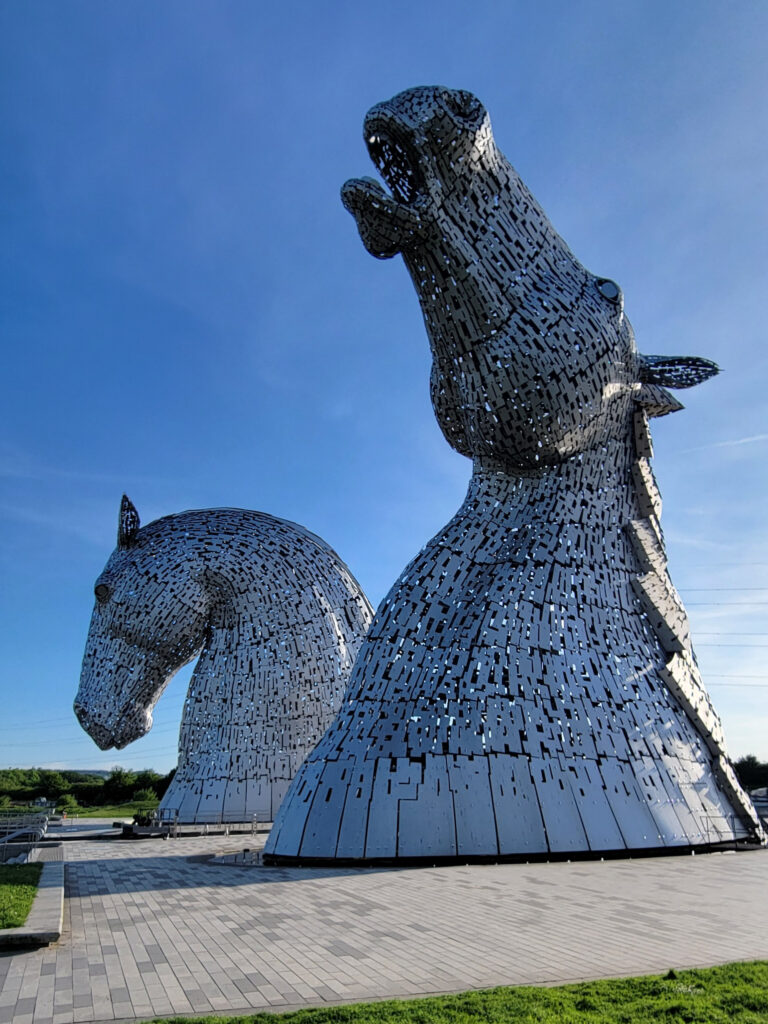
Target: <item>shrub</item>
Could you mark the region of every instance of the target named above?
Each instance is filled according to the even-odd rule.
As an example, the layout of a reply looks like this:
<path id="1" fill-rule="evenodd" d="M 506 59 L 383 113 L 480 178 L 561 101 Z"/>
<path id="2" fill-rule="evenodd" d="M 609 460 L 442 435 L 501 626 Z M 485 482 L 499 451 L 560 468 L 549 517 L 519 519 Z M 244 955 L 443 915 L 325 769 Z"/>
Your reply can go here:
<path id="1" fill-rule="evenodd" d="M 135 791 L 133 795 L 133 799 L 136 803 L 149 804 L 157 804 L 158 800 L 158 797 L 154 789 L 150 788 L 143 788 Z"/>

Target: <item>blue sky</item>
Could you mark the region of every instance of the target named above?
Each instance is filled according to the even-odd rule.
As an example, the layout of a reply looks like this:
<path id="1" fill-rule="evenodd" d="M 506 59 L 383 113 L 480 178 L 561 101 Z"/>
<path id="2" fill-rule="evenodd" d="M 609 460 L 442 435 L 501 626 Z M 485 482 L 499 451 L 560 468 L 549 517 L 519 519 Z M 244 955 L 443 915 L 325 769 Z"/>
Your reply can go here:
<path id="1" fill-rule="evenodd" d="M 149 0 L 31 0 L 0 5 L 0 177 L 3 356 L 0 461 L 2 620 L 0 765 L 171 767 L 188 672 L 176 677 L 158 706 L 152 733 L 123 751 L 100 753 L 71 714 L 90 615 L 93 582 L 113 548 L 120 494 L 128 492 L 146 521 L 187 508 L 250 507 L 298 521 L 333 543 L 376 604 L 408 561 L 460 506 L 471 464 L 446 446 L 433 419 L 428 393 L 429 352 L 415 293 L 400 259 L 380 263 L 367 255 L 337 194 L 345 178 L 373 172 L 362 142 L 362 119 L 369 106 L 411 85 L 437 83 L 473 90 L 490 110 L 497 140 L 584 265 L 621 283 L 641 351 L 712 357 L 725 372 L 682 397 L 687 410 L 655 424 L 656 459 L 672 576 L 688 605 L 697 653 L 734 757 L 752 752 L 768 760 L 768 539 L 765 461 L 768 444 L 764 305 L 768 218 L 764 189 L 768 150 L 768 4 L 752 2 L 555 0 L 346 3 Z"/>

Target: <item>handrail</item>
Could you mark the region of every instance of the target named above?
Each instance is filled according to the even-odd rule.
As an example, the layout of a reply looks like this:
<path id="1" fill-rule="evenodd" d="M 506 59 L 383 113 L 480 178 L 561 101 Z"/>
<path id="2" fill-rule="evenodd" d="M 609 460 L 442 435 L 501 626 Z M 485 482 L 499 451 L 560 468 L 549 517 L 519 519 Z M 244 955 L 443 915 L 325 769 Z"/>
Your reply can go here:
<path id="1" fill-rule="evenodd" d="M 0 819 L 0 863 L 8 863 L 9 855 L 18 852 L 16 859 L 27 859 L 31 853 L 42 840 L 48 828 L 48 815 L 40 813 L 12 814 L 5 813 Z M 14 849 L 14 845 L 23 849 L 19 852 Z"/>
<path id="2" fill-rule="evenodd" d="M 258 832 L 258 815 L 254 814 L 245 815 L 240 818 L 235 816 L 231 819 L 221 811 L 199 812 L 195 815 L 195 820 L 187 822 L 180 821 L 178 808 L 166 808 L 156 810 L 154 817 L 156 823 L 169 829 L 169 833 L 173 838 L 178 837 L 182 828 L 189 829 L 201 829 L 203 835 L 208 835 L 211 828 L 220 828 L 228 835 L 231 828 L 240 831 L 244 828 L 249 830 L 254 837 Z"/>
<path id="3" fill-rule="evenodd" d="M 0 845 L 3 845 L 20 836 L 34 836 L 34 842 L 40 842 L 45 832 L 45 828 L 34 828 L 26 827 L 2 837 L 0 837 Z"/>

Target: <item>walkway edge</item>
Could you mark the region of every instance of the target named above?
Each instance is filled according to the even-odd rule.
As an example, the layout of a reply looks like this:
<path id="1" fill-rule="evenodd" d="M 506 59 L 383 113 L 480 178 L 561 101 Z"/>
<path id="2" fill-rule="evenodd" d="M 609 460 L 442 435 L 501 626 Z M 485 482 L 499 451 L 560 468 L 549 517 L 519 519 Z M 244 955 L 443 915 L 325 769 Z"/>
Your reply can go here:
<path id="1" fill-rule="evenodd" d="M 25 924 L 15 928 L 0 929 L 0 948 L 20 946 L 47 945 L 60 939 L 63 922 L 64 887 L 64 862 L 45 862 L 42 866 L 42 871 L 37 892 Z"/>

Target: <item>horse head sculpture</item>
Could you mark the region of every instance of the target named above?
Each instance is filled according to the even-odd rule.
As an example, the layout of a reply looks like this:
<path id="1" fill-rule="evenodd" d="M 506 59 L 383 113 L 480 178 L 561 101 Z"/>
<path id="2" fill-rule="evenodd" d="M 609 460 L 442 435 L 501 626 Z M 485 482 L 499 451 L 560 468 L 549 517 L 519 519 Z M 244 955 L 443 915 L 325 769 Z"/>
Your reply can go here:
<path id="1" fill-rule="evenodd" d="M 152 726 L 152 711 L 173 674 L 201 653 L 215 596 L 208 592 L 198 569 L 185 560 L 185 533 L 174 529 L 141 529 L 138 513 L 125 495 L 120 510 L 117 546 L 94 585 L 95 603 L 83 661 L 80 688 L 73 707 L 81 724 L 101 749 L 122 748 L 149 732 Z M 180 570 L 168 575 L 167 567 L 176 563 Z"/>
<path id="2" fill-rule="evenodd" d="M 449 443 L 463 455 L 504 465 L 514 472 L 557 463 L 611 437 L 622 437 L 644 383 L 688 387 L 718 372 L 715 364 L 702 358 L 639 357 L 619 286 L 582 268 L 493 139 L 489 116 L 480 101 L 467 92 L 434 87 L 411 89 L 370 110 L 363 131 L 371 157 L 392 190 L 391 197 L 372 179 L 351 179 L 342 189 L 343 203 L 354 214 L 364 245 L 382 259 L 401 251 L 417 291 L 433 352 L 432 399 L 438 422 Z M 648 390 L 655 414 L 681 407 L 673 397 Z"/>
<path id="3" fill-rule="evenodd" d="M 141 527 L 136 509 L 124 495 L 120 510 L 117 546 L 95 584 L 95 602 L 74 709 L 82 725 L 101 748 L 122 747 L 150 731 L 153 708 L 175 672 L 199 655 L 182 716 L 177 773 L 161 804 L 188 822 L 222 814 L 226 820 L 245 820 L 253 812 L 270 819 L 301 760 L 318 739 L 340 705 L 351 666 L 373 613 L 362 591 L 337 554 L 317 536 L 292 523 L 257 512 L 234 509 L 192 511 L 170 516 Z"/>
<path id="4" fill-rule="evenodd" d="M 662 503 L 652 474 L 649 418 L 683 408 L 666 388 L 693 386 L 718 372 L 714 362 L 697 357 L 639 355 L 619 286 L 580 265 L 494 141 L 488 114 L 474 95 L 438 87 L 419 87 L 372 108 L 364 122 L 365 142 L 392 195 L 370 178 L 348 180 L 341 193 L 369 252 L 382 259 L 401 253 L 417 291 L 432 351 L 431 396 L 437 420 L 449 444 L 474 462 L 467 497 L 456 515 L 406 568 L 380 606 L 358 656 L 341 711 L 297 775 L 275 822 L 264 855 L 275 861 L 424 859 L 523 856 L 707 846 L 739 839 L 763 842 L 761 826 L 727 759 L 721 725 L 698 674 L 684 608 L 669 578 L 659 519 Z"/>

